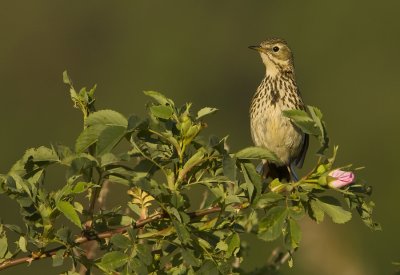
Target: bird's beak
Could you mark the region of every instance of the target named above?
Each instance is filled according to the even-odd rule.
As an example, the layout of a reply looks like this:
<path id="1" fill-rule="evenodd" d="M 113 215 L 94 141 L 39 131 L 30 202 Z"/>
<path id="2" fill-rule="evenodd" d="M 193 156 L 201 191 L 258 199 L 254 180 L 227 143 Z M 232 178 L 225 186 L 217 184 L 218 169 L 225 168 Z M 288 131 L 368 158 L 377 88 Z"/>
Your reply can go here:
<path id="1" fill-rule="evenodd" d="M 259 52 L 264 52 L 264 49 L 262 47 L 258 46 L 250 46 L 247 48 L 258 51 Z"/>

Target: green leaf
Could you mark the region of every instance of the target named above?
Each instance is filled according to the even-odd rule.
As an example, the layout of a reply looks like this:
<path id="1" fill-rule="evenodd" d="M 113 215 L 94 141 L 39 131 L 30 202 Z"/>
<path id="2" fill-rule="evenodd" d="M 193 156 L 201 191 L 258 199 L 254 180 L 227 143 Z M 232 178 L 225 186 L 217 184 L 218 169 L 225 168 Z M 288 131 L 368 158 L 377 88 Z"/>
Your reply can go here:
<path id="1" fill-rule="evenodd" d="M 84 152 L 86 149 L 97 141 L 101 133 L 105 130 L 107 126 L 98 124 L 100 125 L 95 125 L 91 127 L 85 128 L 81 133 L 77 139 L 75 143 L 75 151 L 79 153 Z"/>
<path id="2" fill-rule="evenodd" d="M 193 167 L 197 165 L 204 157 L 204 155 L 205 155 L 203 150 L 197 150 L 196 153 L 191 156 L 189 160 L 188 159 L 184 165 L 183 169 L 185 170 L 189 170 Z"/>
<path id="3" fill-rule="evenodd" d="M 202 264 L 201 268 L 196 272 L 196 274 L 203 275 L 214 275 L 225 274 L 219 272 L 218 267 L 216 264 L 217 263 L 210 260 L 205 260 Z"/>
<path id="4" fill-rule="evenodd" d="M 258 147 L 252 146 L 254 147 L 248 147 L 241 150 L 234 155 L 239 159 L 262 159 L 269 160 L 275 162 L 279 162 L 279 161 L 275 154 L 267 149 L 266 148 Z"/>
<path id="5" fill-rule="evenodd" d="M 120 141 L 125 135 L 126 131 L 126 128 L 121 126 L 109 126 L 103 130 L 98 138 L 98 140 L 96 148 L 96 154 L 100 156 L 110 152 Z"/>
<path id="6" fill-rule="evenodd" d="M 287 224 L 287 226 L 285 238 L 285 243 L 289 249 L 294 249 L 298 248 L 300 243 L 302 234 L 301 233 L 301 229 L 296 220 L 289 218 Z"/>
<path id="7" fill-rule="evenodd" d="M 321 146 L 318 152 L 318 154 L 323 154 L 326 149 L 328 148 L 329 144 L 329 140 L 326 129 L 324 121 L 322 119 L 323 116 L 321 111 L 316 107 L 311 106 L 307 106 L 312 118 L 316 124 L 320 131 L 320 135 L 318 137 Z"/>
<path id="8" fill-rule="evenodd" d="M 3 232 L 0 233 L 2 233 L 0 236 L 0 259 L 5 259 L 7 255 L 8 249 L 8 243 L 7 238 Z M 2 226 L 0 226 L 0 229 L 3 231 L 2 228 Z"/>
<path id="9" fill-rule="evenodd" d="M 155 106 L 151 106 L 150 109 L 151 114 L 158 118 L 167 119 L 171 118 L 171 117 L 173 114 L 173 110 L 170 106 L 158 105 L 153 105 Z"/>
<path id="10" fill-rule="evenodd" d="M 312 211 L 312 215 L 310 217 L 316 221 L 317 223 L 318 224 L 322 222 L 323 222 L 324 218 L 324 212 L 317 202 L 316 200 L 312 199 L 310 202 L 310 206 Z"/>
<path id="11" fill-rule="evenodd" d="M 125 249 L 131 246 L 132 242 L 131 243 L 130 239 L 125 236 L 121 234 L 117 234 L 113 236 L 112 236 L 110 241 L 111 241 L 112 244 L 119 248 L 124 249 Z"/>
<path id="12" fill-rule="evenodd" d="M 53 256 L 52 254 L 52 259 L 53 261 L 52 266 L 55 267 L 63 265 L 64 259 L 64 257 L 65 249 L 62 249 L 58 250 Z"/>
<path id="13" fill-rule="evenodd" d="M 190 234 L 188 230 L 183 224 L 178 221 L 174 219 L 172 219 L 174 227 L 176 231 L 178 237 L 180 241 L 184 244 L 188 244 L 192 241 L 191 240 Z"/>
<path id="14" fill-rule="evenodd" d="M 243 173 L 245 180 L 247 184 L 247 189 L 249 193 L 249 199 L 252 201 L 256 201 L 261 193 L 262 185 L 262 180 L 260 174 L 257 173 L 256 169 L 252 163 L 250 162 L 242 162 L 241 165 L 241 169 Z M 254 190 L 252 188 L 253 186 L 256 192 L 254 194 Z"/>
<path id="15" fill-rule="evenodd" d="M 59 201 L 56 206 L 59 211 L 64 214 L 64 216 L 80 228 L 82 228 L 81 222 L 79 217 L 75 209 L 69 202 L 65 201 Z"/>
<path id="16" fill-rule="evenodd" d="M 194 251 L 187 249 L 182 249 L 181 251 L 183 260 L 189 265 L 192 266 L 200 266 L 201 262 L 200 259 L 196 258 L 195 254 L 194 256 Z"/>
<path id="17" fill-rule="evenodd" d="M 31 154 L 33 161 L 38 162 L 55 162 L 59 161 L 59 160 L 58 156 L 54 150 L 43 146 L 40 146 L 39 148 L 33 149 L 27 151 L 28 154 Z"/>
<path id="18" fill-rule="evenodd" d="M 208 115 L 215 113 L 215 112 L 219 110 L 217 108 L 205 107 L 203 108 L 198 111 L 196 119 L 200 119 L 200 118 L 205 116 Z"/>
<path id="19" fill-rule="evenodd" d="M 129 257 L 129 256 L 122 252 L 118 251 L 111 251 L 113 252 L 109 252 L 104 255 L 101 260 L 101 266 L 108 270 L 115 270 L 120 267 L 121 267 L 126 264 Z"/>
<path id="20" fill-rule="evenodd" d="M 73 193 L 77 194 L 82 193 L 87 190 L 88 187 L 92 185 L 92 184 L 85 182 L 80 182 L 76 183 L 76 184 L 72 190 L 72 194 Z"/>
<path id="21" fill-rule="evenodd" d="M 72 82 L 66 70 L 63 72 L 63 83 L 70 85 L 72 84 Z"/>
<path id="22" fill-rule="evenodd" d="M 139 117 L 135 115 L 131 115 L 128 119 L 128 122 L 127 131 L 130 132 L 136 129 L 140 125 L 145 121 Z"/>
<path id="23" fill-rule="evenodd" d="M 151 265 L 152 261 L 153 261 L 153 257 L 150 249 L 149 246 L 142 244 L 137 244 L 136 247 L 137 254 L 142 263 L 143 263 L 148 266 Z"/>
<path id="24" fill-rule="evenodd" d="M 330 197 L 322 197 L 320 198 L 315 200 L 316 205 L 329 216 L 331 217 L 333 222 L 340 224 L 346 223 L 350 220 L 352 216 L 351 212 L 344 210 L 334 198 Z"/>
<path id="25" fill-rule="evenodd" d="M 144 91 L 144 94 L 151 97 L 156 100 L 159 104 L 163 105 L 167 105 L 174 106 L 174 102 L 170 99 L 166 97 L 162 94 L 158 92 L 154 91 Z"/>
<path id="26" fill-rule="evenodd" d="M 131 258 L 129 261 L 129 266 L 135 273 L 133 274 L 142 275 L 147 275 L 149 274 L 148 270 L 139 259 L 135 258 Z M 127 273 L 130 274 L 132 273 Z"/>
<path id="27" fill-rule="evenodd" d="M 25 237 L 24 236 L 20 236 L 19 240 L 18 241 L 18 245 L 21 250 L 21 251 L 26 252 L 27 252 L 27 241 Z"/>
<path id="28" fill-rule="evenodd" d="M 240 246 L 240 239 L 239 235 L 240 234 L 234 233 L 232 235 L 228 237 L 226 241 L 228 245 L 228 248 L 226 252 L 227 258 L 233 255 L 234 257 L 239 252 Z"/>
<path id="29" fill-rule="evenodd" d="M 297 126 L 305 133 L 317 136 L 321 133 L 317 126 L 315 122 L 305 111 L 301 110 L 295 110 L 285 110 L 281 113 L 285 116 L 291 119 L 293 123 Z"/>
<path id="30" fill-rule="evenodd" d="M 372 201 L 367 202 L 363 200 L 363 199 L 359 197 L 358 200 L 358 204 L 356 208 L 358 213 L 360 216 L 365 225 L 367 225 L 370 229 L 375 230 L 382 230 L 381 226 L 380 224 L 373 221 L 372 216 L 372 212 L 375 205 Z"/>
<path id="31" fill-rule="evenodd" d="M 277 202 L 284 199 L 285 198 L 281 195 L 277 193 L 271 192 L 267 193 L 265 193 L 261 195 L 255 203 L 255 207 L 258 208 L 262 209 L 267 207 L 268 206 Z"/>
<path id="32" fill-rule="evenodd" d="M 224 155 L 222 163 L 223 167 L 223 171 L 224 175 L 230 179 L 232 181 L 236 181 L 236 159 L 228 155 Z"/>
<path id="33" fill-rule="evenodd" d="M 282 231 L 283 226 L 288 213 L 286 208 L 282 206 L 277 206 L 270 209 L 265 217 L 260 220 L 259 225 L 259 230 L 258 237 L 263 240 L 267 241 L 271 241 L 274 240 L 279 237 Z"/>
<path id="34" fill-rule="evenodd" d="M 128 124 L 128 122 L 126 118 L 121 114 L 113 110 L 100 110 L 89 115 L 85 122 L 85 127 L 90 127 L 96 125 L 118 126 L 123 126 L 121 127 L 127 128 Z"/>

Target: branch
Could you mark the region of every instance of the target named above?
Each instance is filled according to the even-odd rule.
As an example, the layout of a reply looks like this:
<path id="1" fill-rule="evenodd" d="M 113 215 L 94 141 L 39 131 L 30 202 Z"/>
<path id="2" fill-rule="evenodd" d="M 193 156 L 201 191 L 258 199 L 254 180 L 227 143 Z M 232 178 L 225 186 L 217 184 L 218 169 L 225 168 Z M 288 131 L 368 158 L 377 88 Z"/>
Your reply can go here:
<path id="1" fill-rule="evenodd" d="M 98 239 L 102 239 L 111 238 L 113 235 L 126 233 L 129 228 L 141 228 L 147 224 L 167 217 L 169 215 L 165 213 L 157 213 L 145 219 L 139 220 L 133 225 L 126 226 L 104 232 L 97 234 L 94 238 L 92 237 L 83 236 L 76 238 L 74 242 L 71 246 L 77 246 L 90 241 Z M 28 256 L 10 260 L 7 260 L 0 264 L 0 271 L 8 268 L 14 266 L 24 263 L 30 263 L 34 261 L 50 257 L 56 254 L 57 251 L 67 247 L 64 245 L 42 252 L 32 252 L 31 255 L 33 256 Z M 192 212 L 187 213 L 191 219 L 194 219 L 222 211 L 222 208 L 218 206 L 210 208 L 199 210 Z M 239 204 L 234 207 L 239 210 L 246 208 L 243 204 Z"/>

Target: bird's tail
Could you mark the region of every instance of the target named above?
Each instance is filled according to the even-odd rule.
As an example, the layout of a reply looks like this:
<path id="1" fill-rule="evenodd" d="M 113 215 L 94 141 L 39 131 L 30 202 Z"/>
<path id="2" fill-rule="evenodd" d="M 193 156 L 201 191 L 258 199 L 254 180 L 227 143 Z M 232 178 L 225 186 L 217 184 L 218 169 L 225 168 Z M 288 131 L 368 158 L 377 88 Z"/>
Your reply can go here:
<path id="1" fill-rule="evenodd" d="M 294 180 L 297 180 L 297 176 L 294 172 L 293 170 L 288 167 L 284 166 L 279 166 L 273 163 L 270 163 L 265 161 L 265 162 L 260 163 L 257 167 L 257 171 L 261 174 L 263 178 L 273 178 L 271 179 L 279 178 L 280 181 L 287 180 L 285 181 L 290 182 L 291 178 L 291 174 L 293 176 Z"/>

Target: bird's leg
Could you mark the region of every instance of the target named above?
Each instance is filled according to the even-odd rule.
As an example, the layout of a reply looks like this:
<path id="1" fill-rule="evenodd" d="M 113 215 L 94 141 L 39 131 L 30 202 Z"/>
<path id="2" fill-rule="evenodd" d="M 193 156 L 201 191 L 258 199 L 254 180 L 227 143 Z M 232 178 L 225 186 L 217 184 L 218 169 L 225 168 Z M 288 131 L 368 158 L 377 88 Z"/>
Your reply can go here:
<path id="1" fill-rule="evenodd" d="M 292 178 L 295 182 L 299 181 L 299 178 L 295 171 L 295 166 L 294 168 L 293 162 L 291 165 L 287 166 L 287 168 L 291 177 L 291 180 Z"/>

